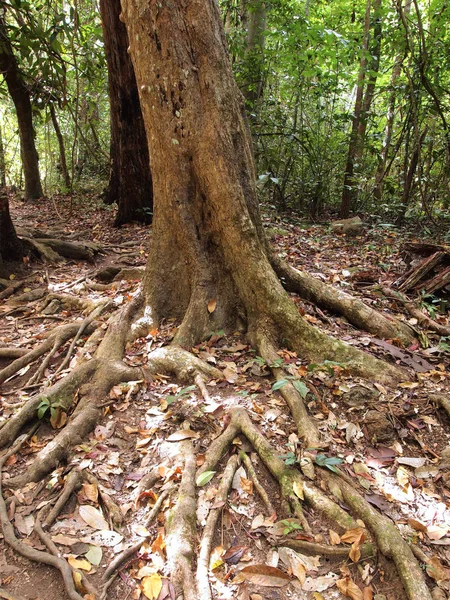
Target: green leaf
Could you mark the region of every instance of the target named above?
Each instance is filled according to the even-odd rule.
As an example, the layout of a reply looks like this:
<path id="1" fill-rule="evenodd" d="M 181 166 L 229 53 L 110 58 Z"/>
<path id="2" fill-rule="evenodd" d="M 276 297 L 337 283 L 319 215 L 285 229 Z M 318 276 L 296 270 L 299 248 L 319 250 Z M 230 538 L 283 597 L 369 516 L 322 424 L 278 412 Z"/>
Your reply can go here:
<path id="1" fill-rule="evenodd" d="M 309 389 L 306 384 L 302 381 L 298 380 L 294 380 L 293 385 L 295 388 L 299 393 L 303 399 L 306 398 L 307 394 L 309 393 Z"/>
<path id="2" fill-rule="evenodd" d="M 290 382 L 286 379 L 282 379 L 275 382 L 272 387 L 272 391 L 275 391 L 280 389 Z"/>
<path id="3" fill-rule="evenodd" d="M 200 475 L 199 476 L 196 481 L 197 486 L 201 487 L 202 486 L 206 485 L 214 476 L 216 472 L 217 471 L 206 471 Z"/>

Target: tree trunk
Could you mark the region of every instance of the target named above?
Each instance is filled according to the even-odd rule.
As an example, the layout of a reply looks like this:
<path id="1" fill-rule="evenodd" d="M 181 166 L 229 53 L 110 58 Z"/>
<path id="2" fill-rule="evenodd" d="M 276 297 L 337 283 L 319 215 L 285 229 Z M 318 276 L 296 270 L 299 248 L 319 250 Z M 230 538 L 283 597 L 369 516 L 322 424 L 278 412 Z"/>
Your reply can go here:
<path id="1" fill-rule="evenodd" d="M 0 271 L 4 262 L 7 262 L 20 259 L 23 255 L 23 250 L 22 245 L 16 234 L 15 229 L 10 216 L 9 207 L 9 201 L 8 196 L 5 190 L 0 190 Z"/>
<path id="2" fill-rule="evenodd" d="M 6 187 L 6 170 L 5 151 L 3 139 L 3 133 L 0 126 L 0 187 Z"/>
<path id="3" fill-rule="evenodd" d="M 397 93 L 396 87 L 397 81 L 400 76 L 405 55 L 403 52 L 396 57 L 391 76 L 390 85 L 391 90 L 386 118 L 386 123 L 381 151 L 375 176 L 374 191 L 374 195 L 377 200 L 381 200 L 383 191 L 383 180 L 385 176 L 386 167 L 392 138 L 394 122 Z M 405 6 L 403 11 L 405 16 L 409 16 L 412 0 L 406 0 Z"/>
<path id="4" fill-rule="evenodd" d="M 217 329 L 245 328 L 258 349 L 263 338 L 269 337 L 292 348 L 309 360 L 331 359 L 344 362 L 355 371 L 377 377 L 395 377 L 392 371 L 380 373 L 380 363 L 368 355 L 321 333 L 302 318 L 270 265 L 256 197 L 254 164 L 243 102 L 235 84 L 227 52 L 219 8 L 215 0 L 192 0 L 187 3 L 150 3 L 146 0 L 124 0 L 122 4 L 141 101 L 152 163 L 155 205 L 152 239 L 144 282 L 145 316 L 156 323 L 166 318 L 177 318 L 180 322 L 175 338 L 176 343 L 190 348 Z"/>
<path id="5" fill-rule="evenodd" d="M 247 31 L 245 66 L 246 72 L 246 79 L 243 91 L 248 108 L 252 114 L 255 110 L 256 104 L 262 95 L 263 89 L 263 72 L 266 24 L 266 3 L 262 0 L 246 0 L 245 4 Z"/>
<path id="6" fill-rule="evenodd" d="M 353 120 L 346 166 L 340 212 L 340 217 L 347 218 L 356 199 L 358 187 L 358 179 L 354 169 L 360 169 L 364 148 L 364 141 L 370 109 L 373 98 L 379 65 L 381 44 L 381 17 L 380 12 L 381 0 L 367 0 L 364 33 L 364 40 L 359 71 Z M 373 43 L 369 43 L 371 24 L 371 8 L 373 8 Z M 369 52 L 371 56 L 370 62 L 366 59 Z M 367 74 L 367 86 L 364 87 Z"/>
<path id="7" fill-rule="evenodd" d="M 64 184 L 67 190 L 71 190 L 71 181 L 67 165 L 65 147 L 64 140 L 57 118 L 54 106 L 51 102 L 49 108 L 52 121 L 57 138 L 59 147 L 59 151 L 60 159 L 59 158 L 61 172 L 64 182 Z"/>
<path id="8" fill-rule="evenodd" d="M 118 211 L 115 222 L 117 226 L 132 221 L 151 222 L 153 210 L 153 195 L 148 146 L 132 62 L 127 52 L 128 38 L 125 26 L 119 19 L 120 11 L 120 0 L 101 0 L 100 3 L 109 80 L 110 120 L 111 135 L 110 156 L 111 163 L 109 183 L 105 193 L 106 204 L 118 203 Z"/>
<path id="9" fill-rule="evenodd" d="M 12 46 L 8 38 L 4 16 L 0 13 L 0 70 L 4 76 L 8 90 L 15 106 L 17 116 L 21 146 L 21 155 L 25 180 L 25 199 L 35 199 L 43 196 L 39 170 L 38 156 L 35 144 L 35 134 L 32 116 L 32 108 L 29 91 L 23 79 L 13 52 Z"/>

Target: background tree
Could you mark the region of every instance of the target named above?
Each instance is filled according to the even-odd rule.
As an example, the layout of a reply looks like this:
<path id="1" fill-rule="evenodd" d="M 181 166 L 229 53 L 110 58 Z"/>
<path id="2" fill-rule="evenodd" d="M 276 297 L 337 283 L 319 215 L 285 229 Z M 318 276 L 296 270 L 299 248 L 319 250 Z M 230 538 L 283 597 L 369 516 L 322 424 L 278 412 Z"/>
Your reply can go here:
<path id="1" fill-rule="evenodd" d="M 43 195 L 39 170 L 39 162 L 35 144 L 35 131 L 33 125 L 33 118 L 32 107 L 29 90 L 22 76 L 9 39 L 5 18 L 5 7 L 0 12 L 0 70 L 4 77 L 16 110 L 21 146 L 21 155 L 25 181 L 25 199 L 36 199 Z"/>
<path id="2" fill-rule="evenodd" d="M 105 192 L 105 200 L 107 204 L 117 203 L 118 207 L 115 224 L 120 225 L 134 220 L 149 223 L 153 212 L 153 194 L 149 154 L 135 76 L 131 59 L 127 51 L 129 43 L 125 26 L 119 19 L 120 11 L 120 0 L 100 0 L 106 59 L 108 67 L 108 87 L 109 91 L 111 135 L 110 142 L 110 159 L 111 163 L 108 187 Z"/>

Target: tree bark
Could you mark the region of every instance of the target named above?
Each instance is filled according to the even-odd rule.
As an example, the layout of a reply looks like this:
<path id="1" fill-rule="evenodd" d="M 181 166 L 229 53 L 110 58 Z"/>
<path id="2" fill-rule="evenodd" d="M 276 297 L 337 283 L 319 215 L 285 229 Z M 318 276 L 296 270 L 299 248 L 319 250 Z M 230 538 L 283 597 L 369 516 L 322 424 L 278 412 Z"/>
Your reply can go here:
<path id="1" fill-rule="evenodd" d="M 251 113 L 255 110 L 257 102 L 261 98 L 263 91 L 263 72 L 265 41 L 266 19 L 266 3 L 262 0 L 246 0 L 245 4 L 247 31 L 245 64 L 246 74 L 246 79 L 243 91 L 248 108 Z"/>
<path id="2" fill-rule="evenodd" d="M 71 181 L 67 165 L 65 148 L 64 139 L 58 122 L 54 105 L 50 102 L 49 108 L 52 121 L 56 136 L 58 141 L 60 160 L 60 167 L 65 186 L 67 190 L 71 190 Z"/>
<path id="3" fill-rule="evenodd" d="M 360 169 L 364 148 L 364 141 L 370 109 L 372 103 L 380 60 L 381 38 L 381 18 L 380 14 L 381 0 L 367 0 L 365 17 L 364 38 L 358 78 L 355 104 L 344 181 L 339 217 L 347 218 L 356 199 L 358 188 L 358 179 L 355 172 L 356 168 Z M 373 8 L 373 41 L 370 45 L 371 13 Z M 367 57 L 369 50 L 372 58 L 368 62 Z M 367 78 L 367 86 L 364 85 Z"/>
<path id="4" fill-rule="evenodd" d="M 5 187 L 6 185 L 6 170 L 5 151 L 3 137 L 3 133 L 0 127 L 0 187 Z"/>
<path id="5" fill-rule="evenodd" d="M 21 243 L 16 234 L 16 232 L 10 216 L 9 207 L 9 201 L 8 196 L 5 190 L 0 190 L 0 270 L 2 270 L 3 263 L 15 260 L 21 259 L 23 255 L 23 248 Z"/>
<path id="6" fill-rule="evenodd" d="M 33 125 L 32 108 L 29 91 L 25 82 L 20 72 L 19 67 L 14 55 L 11 43 L 8 37 L 4 15 L 0 12 L 0 70 L 4 76 L 9 93 L 15 106 L 18 123 L 21 146 L 21 155 L 25 180 L 25 199 L 35 199 L 43 196 L 39 170 L 38 155 L 35 144 L 35 133 Z"/>
<path id="7" fill-rule="evenodd" d="M 397 370 L 335 339 L 329 338 L 303 319 L 270 265 L 256 195 L 254 163 L 243 101 L 236 86 L 226 48 L 219 7 L 215 0 L 196 0 L 158 4 L 144 0 L 123 0 L 123 15 L 127 28 L 152 162 L 155 205 L 152 239 L 143 286 L 146 319 L 158 323 L 163 319 L 174 318 L 180 321 L 174 342 L 190 348 L 216 330 L 244 328 L 257 348 L 267 336 L 280 344 L 287 345 L 309 360 L 330 359 L 346 363 L 352 371 L 380 378 L 402 377 Z"/>
<path id="8" fill-rule="evenodd" d="M 127 52 L 128 38 L 125 26 L 119 19 L 120 11 L 120 0 L 100 0 L 100 6 L 104 36 L 105 52 L 108 69 L 108 81 L 110 104 L 110 123 L 111 133 L 110 156 L 111 163 L 109 181 L 105 194 L 105 204 L 117 203 L 118 210 L 115 222 L 117 226 L 133 221 L 151 223 L 153 208 L 153 194 L 148 147 L 135 76 L 131 59 Z"/>

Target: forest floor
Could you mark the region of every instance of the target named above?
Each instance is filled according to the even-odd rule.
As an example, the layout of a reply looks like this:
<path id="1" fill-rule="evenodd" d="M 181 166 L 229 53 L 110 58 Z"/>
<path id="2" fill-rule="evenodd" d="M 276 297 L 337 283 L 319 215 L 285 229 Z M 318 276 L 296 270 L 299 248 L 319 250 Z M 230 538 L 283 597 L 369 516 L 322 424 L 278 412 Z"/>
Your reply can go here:
<path id="1" fill-rule="evenodd" d="M 288 350 L 279 354 L 292 376 L 303 383 L 302 394 L 328 445 L 302 450 L 292 417 L 263 360 L 259 358 L 241 335 L 215 332 L 192 352 L 223 372 L 223 379 L 208 382 L 206 396 L 195 386 L 182 386 L 163 375 L 115 386 L 104 400 L 103 418 L 87 440 L 75 448 L 69 460 L 41 482 L 9 491 L 8 476 L 16 476 L 64 423 L 56 405 L 50 424 L 50 407 L 42 407 L 39 431 L 6 462 L 3 485 L 9 516 L 18 537 L 33 548 L 45 548 L 34 530 L 36 511 L 58 498 L 70 469 L 86 470 L 92 475 L 69 498 L 48 534 L 72 567 L 83 570 L 90 581 L 97 585 L 110 562 L 131 544 L 142 542 L 142 547 L 117 569 L 117 576 L 106 594 L 109 600 L 175 597 L 166 577 L 164 529 L 167 499 L 148 529 L 144 525 L 155 502 L 165 488 L 181 478 L 177 441 L 193 438 L 199 467 L 205 450 L 227 424 L 227 410 L 242 406 L 287 464 L 308 463 L 343 470 L 373 506 L 393 520 L 405 538 L 427 555 L 422 562 L 432 588 L 439 582 L 436 599 L 450 598 L 450 419 L 433 398 L 449 394 L 450 341 L 428 331 L 410 349 L 399 349 L 393 339 L 383 341 L 356 329 L 345 320 L 293 296 L 304 318 L 332 335 L 389 361 L 416 368 L 416 374 L 393 389 L 351 376 L 337 363 L 310 365 Z M 237 471 L 226 503 L 215 501 L 219 482 L 213 473 L 199 481 L 198 523 L 200 532 L 211 508 L 221 509 L 213 541 L 213 562 L 210 577 L 214 598 L 328 600 L 340 598 L 402 600 L 405 596 L 394 567 L 380 553 L 367 557 L 357 554 L 365 536 L 356 530 L 341 536 L 330 524 L 306 507 L 311 533 L 303 531 L 298 520 L 285 516 L 278 485 L 242 437 L 234 441 L 235 450 L 247 452 L 257 477 L 243 463 Z M 33 348 L 53 326 L 86 319 L 82 304 L 61 304 L 56 312 L 48 311 L 48 294 L 69 295 L 96 303 L 109 299 L 116 308 L 127 302 L 140 283 L 136 276 L 101 286 L 94 275 L 108 266 L 140 267 L 146 264 L 149 229 L 135 224 L 113 229 L 113 213 L 94 199 L 74 202 L 72 218 L 65 197 L 54 200 L 32 203 L 12 202 L 11 211 L 16 227 L 63 231 L 98 244 L 102 249 L 91 262 L 70 260 L 55 264 L 32 261 L 19 266 L 12 281 L 27 278 L 23 287 L 0 303 L 0 347 Z M 326 225 L 304 225 L 298 219 L 265 213 L 263 220 L 273 244 L 290 263 L 362 299 L 379 310 L 417 324 L 397 301 L 384 297 L 375 285 L 380 281 L 390 286 L 409 269 L 402 248 L 405 239 L 422 239 L 421 233 L 369 226 L 356 238 L 335 234 Z M 0 541 L 0 598 L 45 600 L 68 599 L 59 571 L 20 557 Z M 66 369 L 56 374 L 69 345 L 60 347 L 48 363 L 38 384 L 27 385 L 42 363 L 42 358 L 9 377 L 0 390 L 0 423 L 10 417 L 31 396 L 64 375 L 81 360 L 86 336 L 81 337 Z M 174 335 L 175 323 L 169 322 L 128 345 L 125 360 L 131 366 L 145 366 L 148 352 L 167 343 Z M 289 547 L 293 539 L 335 548 L 337 556 L 306 555 Z M 439 296 L 422 298 L 422 308 L 428 308 L 442 325 L 450 325 L 449 311 Z M 16 302 L 18 295 L 43 287 L 45 294 L 24 304 Z M 122 525 L 112 523 L 111 501 L 121 511 Z M 155 467 L 158 475 L 149 488 L 140 484 Z M 258 481 L 267 493 L 274 511 L 258 496 Z M 11 362 L 0 358 L 0 370 Z M 106 323 L 108 315 L 97 317 Z"/>

